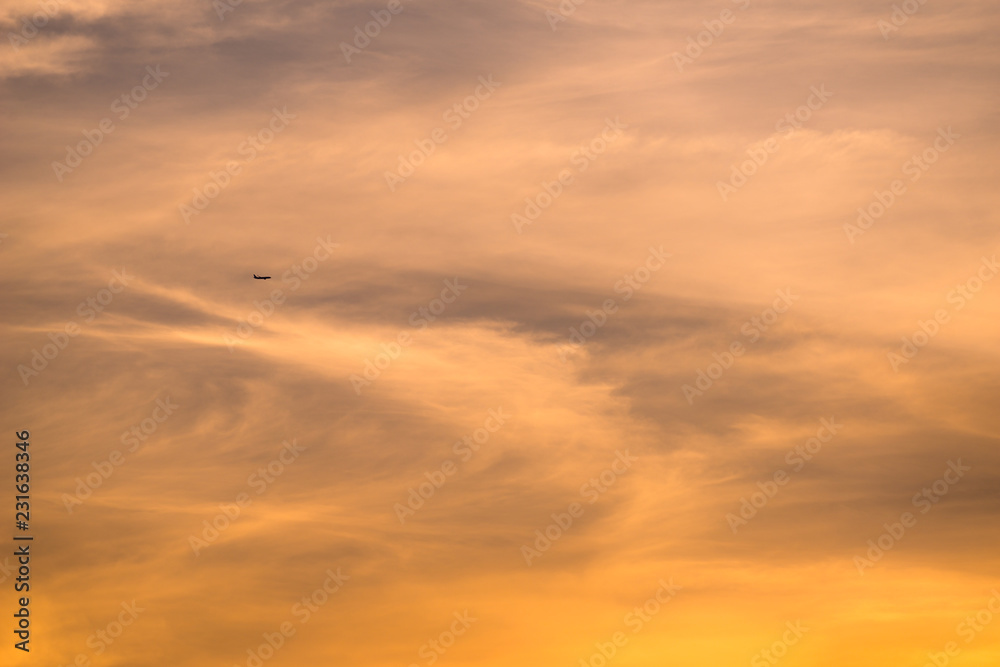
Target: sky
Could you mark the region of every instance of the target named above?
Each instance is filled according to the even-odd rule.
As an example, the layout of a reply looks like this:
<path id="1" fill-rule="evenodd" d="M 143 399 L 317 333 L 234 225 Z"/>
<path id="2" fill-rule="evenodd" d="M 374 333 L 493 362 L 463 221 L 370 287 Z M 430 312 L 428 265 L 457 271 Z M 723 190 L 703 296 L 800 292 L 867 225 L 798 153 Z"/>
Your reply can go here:
<path id="1" fill-rule="evenodd" d="M 0 560 L 5 665 L 475 667 L 511 666 L 991 666 L 1000 663 L 1000 503 L 997 184 L 1000 11 L 986 0 L 871 2 L 553 0 L 314 2 L 7 0 L 0 11 L 0 165 L 4 206 L 0 222 L 4 475 L 13 477 L 23 431 L 30 445 L 30 527 L 15 528 L 12 490 L 4 500 L 13 535 L 30 535 L 30 652 L 16 649 L 16 541 Z"/>

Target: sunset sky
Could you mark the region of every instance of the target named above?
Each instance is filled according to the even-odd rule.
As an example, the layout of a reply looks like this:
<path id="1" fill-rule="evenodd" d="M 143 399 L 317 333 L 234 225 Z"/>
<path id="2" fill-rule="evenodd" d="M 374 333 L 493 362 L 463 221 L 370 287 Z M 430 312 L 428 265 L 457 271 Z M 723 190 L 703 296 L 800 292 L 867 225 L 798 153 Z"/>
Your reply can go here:
<path id="1" fill-rule="evenodd" d="M 0 552 L 0 665 L 101 667 L 431 667 L 763 667 L 994 667 L 1000 663 L 1000 329 L 1000 168 L 1000 6 L 986 0 L 872 2 L 552 0 L 470 1 L 6 0 L 0 13 L 3 214 L 0 218 L 4 453 L 0 470 L 13 480 L 18 430 L 31 432 L 31 652 L 14 649 L 14 541 Z M 14 536 L 14 485 L 5 484 L 6 519 Z"/>

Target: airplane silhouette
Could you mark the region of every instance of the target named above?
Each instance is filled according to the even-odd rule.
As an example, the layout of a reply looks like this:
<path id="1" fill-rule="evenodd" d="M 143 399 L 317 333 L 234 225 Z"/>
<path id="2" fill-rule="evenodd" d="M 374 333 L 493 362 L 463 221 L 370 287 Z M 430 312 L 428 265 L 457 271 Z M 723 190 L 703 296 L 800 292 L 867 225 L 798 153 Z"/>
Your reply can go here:
<path id="1" fill-rule="evenodd" d="M 271 279 L 271 277 L 269 276 L 259 276 L 255 274 L 252 276 L 256 279 L 264 280 Z"/>

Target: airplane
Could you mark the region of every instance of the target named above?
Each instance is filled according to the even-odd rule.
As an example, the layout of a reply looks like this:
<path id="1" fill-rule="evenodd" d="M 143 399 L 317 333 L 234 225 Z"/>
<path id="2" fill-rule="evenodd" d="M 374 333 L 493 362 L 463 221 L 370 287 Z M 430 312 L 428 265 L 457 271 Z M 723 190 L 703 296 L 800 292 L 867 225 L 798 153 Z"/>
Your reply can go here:
<path id="1" fill-rule="evenodd" d="M 254 279 L 266 280 L 272 278 L 269 276 L 259 276 L 255 274 L 253 275 Z"/>

